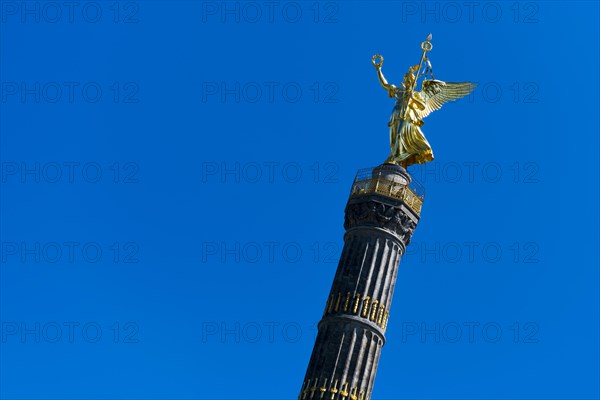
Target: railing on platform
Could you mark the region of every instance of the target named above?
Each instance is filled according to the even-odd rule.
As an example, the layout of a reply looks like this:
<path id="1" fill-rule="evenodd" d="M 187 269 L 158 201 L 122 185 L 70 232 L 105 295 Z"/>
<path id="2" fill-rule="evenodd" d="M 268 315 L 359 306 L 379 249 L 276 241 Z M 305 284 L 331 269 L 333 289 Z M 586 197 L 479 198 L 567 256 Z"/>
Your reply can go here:
<path id="1" fill-rule="evenodd" d="M 359 170 L 357 174 L 351 190 L 351 197 L 371 194 L 375 193 L 402 201 L 408 205 L 418 216 L 422 207 L 425 191 L 422 185 L 413 179 L 409 186 L 404 185 L 401 183 L 390 180 L 382 176 L 372 176 L 372 168 Z"/>

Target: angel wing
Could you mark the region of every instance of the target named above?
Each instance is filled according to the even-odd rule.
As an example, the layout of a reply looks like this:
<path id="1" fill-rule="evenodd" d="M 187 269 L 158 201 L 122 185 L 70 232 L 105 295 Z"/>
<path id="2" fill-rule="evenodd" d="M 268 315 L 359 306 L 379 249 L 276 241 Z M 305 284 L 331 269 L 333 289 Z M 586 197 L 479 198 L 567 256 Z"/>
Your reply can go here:
<path id="1" fill-rule="evenodd" d="M 420 92 L 418 92 L 425 106 L 423 110 L 419 109 L 416 110 L 417 115 L 422 119 L 429 115 L 432 112 L 441 108 L 444 103 L 461 98 L 469 94 L 477 84 L 469 82 L 446 82 L 438 80 L 424 80 L 422 84 L 422 88 Z"/>

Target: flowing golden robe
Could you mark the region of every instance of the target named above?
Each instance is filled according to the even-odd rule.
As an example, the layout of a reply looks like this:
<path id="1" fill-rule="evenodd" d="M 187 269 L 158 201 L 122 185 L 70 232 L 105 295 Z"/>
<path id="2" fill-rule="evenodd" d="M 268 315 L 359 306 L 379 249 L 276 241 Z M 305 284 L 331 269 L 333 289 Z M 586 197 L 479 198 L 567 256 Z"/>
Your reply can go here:
<path id="1" fill-rule="evenodd" d="M 391 154 L 386 162 L 391 162 L 399 164 L 405 167 L 418 163 L 422 164 L 432 161 L 434 158 L 431 147 L 420 128 L 423 124 L 417 113 L 422 103 L 419 98 L 419 93 L 414 93 L 415 99 L 411 98 L 409 92 L 400 88 L 392 87 L 389 94 L 396 98 L 396 103 L 393 109 L 388 125 L 390 128 L 390 134 Z"/>

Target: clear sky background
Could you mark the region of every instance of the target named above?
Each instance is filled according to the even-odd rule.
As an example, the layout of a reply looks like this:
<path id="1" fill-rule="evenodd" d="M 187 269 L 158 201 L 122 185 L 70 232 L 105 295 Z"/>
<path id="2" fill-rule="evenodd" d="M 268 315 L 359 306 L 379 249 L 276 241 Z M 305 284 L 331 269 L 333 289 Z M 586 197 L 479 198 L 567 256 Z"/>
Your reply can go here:
<path id="1" fill-rule="evenodd" d="M 433 147 L 436 162 L 410 169 L 427 190 L 421 221 L 401 265 L 373 397 L 379 399 L 591 399 L 599 397 L 598 116 L 599 26 L 597 2 L 291 2 L 107 1 L 71 3 L 1 1 L 1 111 L 1 291 L 0 394 L 3 399 L 296 399 L 343 243 L 343 211 L 356 170 L 382 163 L 389 151 L 387 123 L 393 102 L 379 85 L 370 59 L 375 52 L 385 55 L 384 74 L 395 84 L 420 57 L 420 42 L 433 33 L 431 60 L 438 80 L 479 82 L 475 93 L 428 116 L 423 129 Z"/>

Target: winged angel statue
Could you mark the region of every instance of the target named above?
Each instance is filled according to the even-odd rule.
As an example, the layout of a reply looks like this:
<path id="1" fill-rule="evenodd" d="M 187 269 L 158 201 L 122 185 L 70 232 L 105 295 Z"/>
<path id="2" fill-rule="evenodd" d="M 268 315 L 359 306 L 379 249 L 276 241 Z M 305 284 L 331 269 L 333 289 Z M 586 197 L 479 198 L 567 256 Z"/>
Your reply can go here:
<path id="1" fill-rule="evenodd" d="M 434 159 L 431 147 L 421 130 L 424 118 L 447 102 L 461 98 L 469 94 L 477 85 L 469 82 L 445 82 L 434 78 L 431 64 L 425 54 L 432 49 L 430 34 L 426 41 L 420 45 L 423 52 L 420 63 L 409 68 L 400 87 L 388 83 L 382 72 L 383 59 L 382 55 L 373 55 L 372 62 L 377 70 L 380 83 L 390 96 L 397 99 L 389 121 L 391 154 L 385 162 L 398 164 L 404 167 L 417 163 L 424 164 Z M 414 90 L 420 77 L 424 77 L 420 91 Z"/>

